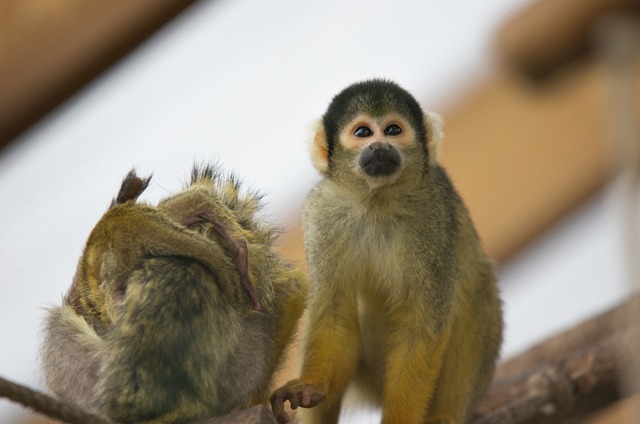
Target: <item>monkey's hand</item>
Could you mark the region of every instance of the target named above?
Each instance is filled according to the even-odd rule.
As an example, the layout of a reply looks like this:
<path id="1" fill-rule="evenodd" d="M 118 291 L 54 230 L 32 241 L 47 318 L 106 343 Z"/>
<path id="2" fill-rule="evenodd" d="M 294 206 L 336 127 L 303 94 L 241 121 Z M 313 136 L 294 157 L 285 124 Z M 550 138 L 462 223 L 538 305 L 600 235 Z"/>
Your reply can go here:
<path id="1" fill-rule="evenodd" d="M 299 407 L 311 408 L 315 406 L 326 397 L 326 392 L 322 391 L 313 384 L 307 384 L 298 379 L 287 382 L 283 387 L 276 390 L 272 395 L 270 399 L 273 411 L 279 423 L 287 423 L 290 419 L 289 415 L 285 412 L 284 405 L 285 401 L 289 401 L 292 409 L 296 409 Z"/>
<path id="2" fill-rule="evenodd" d="M 228 245 L 231 252 L 235 267 L 240 277 L 241 286 L 245 291 L 251 301 L 254 310 L 260 310 L 260 302 L 254 285 L 249 276 L 249 265 L 248 250 L 246 241 L 234 238 L 232 234 L 218 218 L 209 211 L 204 210 L 195 213 L 184 218 L 181 224 L 187 227 L 194 224 L 202 222 L 210 222 Z"/>

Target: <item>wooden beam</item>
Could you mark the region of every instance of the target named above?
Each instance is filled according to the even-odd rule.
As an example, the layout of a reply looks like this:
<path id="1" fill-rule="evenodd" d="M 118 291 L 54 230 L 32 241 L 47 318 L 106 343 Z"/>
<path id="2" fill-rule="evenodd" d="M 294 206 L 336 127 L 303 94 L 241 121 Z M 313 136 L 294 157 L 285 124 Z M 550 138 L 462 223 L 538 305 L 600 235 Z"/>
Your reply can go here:
<path id="1" fill-rule="evenodd" d="M 547 74 L 589 49 L 593 41 L 594 30 L 601 19 L 613 13 L 640 13 L 640 3 L 635 0 L 538 0 L 532 2 L 505 22 L 496 37 L 496 46 L 499 56 L 510 66 L 529 75 L 538 76 Z"/>
<path id="2" fill-rule="evenodd" d="M 613 157 L 608 105 L 610 101 L 608 77 L 601 63 L 590 60 L 543 84 L 536 84 L 513 73 L 502 72 L 481 83 L 460 102 L 449 110 L 444 110 L 445 126 L 445 139 L 442 152 L 442 160 L 467 204 L 490 256 L 499 261 L 505 260 L 601 187 L 612 173 Z"/>
<path id="3" fill-rule="evenodd" d="M 0 5 L 0 148 L 26 128 L 131 50 L 164 24 L 190 5 L 195 0 L 98 0 L 94 1 L 76 0 L 5 0 Z"/>

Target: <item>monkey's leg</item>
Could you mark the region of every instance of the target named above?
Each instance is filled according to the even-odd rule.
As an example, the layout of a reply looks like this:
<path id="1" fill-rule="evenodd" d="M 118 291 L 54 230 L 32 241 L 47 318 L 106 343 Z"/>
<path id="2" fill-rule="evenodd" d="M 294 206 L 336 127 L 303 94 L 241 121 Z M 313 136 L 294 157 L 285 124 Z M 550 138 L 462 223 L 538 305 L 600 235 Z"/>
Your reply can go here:
<path id="1" fill-rule="evenodd" d="M 473 358 L 476 353 L 470 352 L 465 352 L 463 347 L 455 354 L 450 356 L 457 359 L 448 360 L 449 354 L 446 353 L 441 374 L 438 380 L 438 387 L 428 413 L 425 423 L 430 424 L 459 424 L 464 422 L 476 391 L 477 382 L 474 378 L 476 374 L 475 367 L 477 367 Z"/>
<path id="2" fill-rule="evenodd" d="M 486 324 L 487 321 L 479 319 L 469 311 L 465 311 L 468 319 L 458 319 L 452 330 L 452 336 L 444 356 L 442 368 L 438 381 L 438 387 L 429 410 L 427 423 L 440 423 L 455 424 L 465 422 L 471 404 L 488 384 L 494 369 L 493 360 L 494 356 L 484 347 L 488 338 L 485 334 L 485 328 L 481 328 L 477 323 Z"/>
<path id="3" fill-rule="evenodd" d="M 280 347 L 276 355 L 281 356 L 284 350 L 292 336 L 305 309 L 305 300 L 308 290 L 308 285 L 302 271 L 290 271 L 292 275 L 283 275 L 278 277 L 274 283 L 274 287 L 277 301 L 275 308 L 276 308 L 279 324 L 276 339 L 276 345 Z"/>
<path id="4" fill-rule="evenodd" d="M 413 322 L 395 333 L 390 339 L 390 351 L 387 357 L 387 366 L 385 377 L 383 399 L 383 413 L 382 424 L 420 424 L 424 422 L 428 406 L 433 396 L 449 337 L 450 329 L 446 328 L 438 335 L 425 335 L 424 330 L 416 327 L 417 323 Z"/>

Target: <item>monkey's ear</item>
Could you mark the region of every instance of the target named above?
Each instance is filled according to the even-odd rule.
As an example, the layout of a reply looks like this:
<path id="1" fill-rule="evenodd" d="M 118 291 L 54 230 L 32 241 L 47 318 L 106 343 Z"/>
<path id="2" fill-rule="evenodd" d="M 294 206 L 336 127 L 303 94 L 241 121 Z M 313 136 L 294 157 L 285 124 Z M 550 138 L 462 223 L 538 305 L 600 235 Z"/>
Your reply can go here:
<path id="1" fill-rule="evenodd" d="M 110 207 L 130 201 L 136 201 L 137 199 L 148 186 L 152 176 L 143 179 L 137 176 L 134 168 L 124 178 L 116 198 L 113 199 Z"/>
<path id="2" fill-rule="evenodd" d="M 438 158 L 440 151 L 442 141 L 444 137 L 443 128 L 442 130 L 443 122 L 441 116 L 433 112 L 426 112 L 424 116 L 425 131 L 427 139 L 427 143 L 426 147 L 429 155 L 429 166 L 436 166 L 438 163 Z"/>
<path id="3" fill-rule="evenodd" d="M 310 139 L 309 148 L 312 162 L 314 166 L 321 174 L 326 175 L 329 168 L 329 160 L 328 143 L 324 126 L 321 120 L 318 120 L 315 124 L 312 138 Z"/>

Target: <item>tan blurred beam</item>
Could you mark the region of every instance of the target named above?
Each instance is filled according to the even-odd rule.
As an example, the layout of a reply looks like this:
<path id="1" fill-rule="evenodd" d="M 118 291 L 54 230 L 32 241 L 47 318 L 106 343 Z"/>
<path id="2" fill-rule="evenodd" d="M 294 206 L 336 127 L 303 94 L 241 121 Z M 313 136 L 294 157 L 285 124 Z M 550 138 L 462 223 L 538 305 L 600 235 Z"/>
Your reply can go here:
<path id="1" fill-rule="evenodd" d="M 128 52 L 168 21 L 195 1 L 191 0 L 3 0 L 0 4 L 0 148 L 62 101 Z"/>
<path id="2" fill-rule="evenodd" d="M 591 61 L 573 69 L 547 85 L 536 85 L 511 74 L 504 73 L 491 78 L 468 95 L 459 105 L 444 113 L 446 138 L 443 147 L 443 161 L 468 205 L 483 240 L 491 256 L 498 260 L 503 260 L 512 254 L 602 186 L 611 174 L 612 154 L 607 112 L 607 90 L 605 73 L 601 64 Z"/>
<path id="3" fill-rule="evenodd" d="M 588 49 L 592 41 L 592 33 L 599 20 L 612 13 L 640 13 L 640 3 L 636 0 L 534 0 L 526 7 L 507 20 L 500 30 L 496 40 L 497 51 L 506 63 L 525 73 L 535 76 L 548 73 Z"/>

